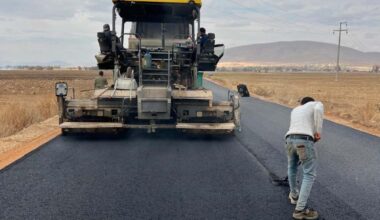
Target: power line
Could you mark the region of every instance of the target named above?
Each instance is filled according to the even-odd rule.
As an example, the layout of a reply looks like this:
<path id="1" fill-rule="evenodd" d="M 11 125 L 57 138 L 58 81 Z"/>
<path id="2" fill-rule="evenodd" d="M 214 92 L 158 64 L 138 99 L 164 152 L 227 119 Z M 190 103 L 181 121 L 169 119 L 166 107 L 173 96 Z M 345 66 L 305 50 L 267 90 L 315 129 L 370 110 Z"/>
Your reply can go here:
<path id="1" fill-rule="evenodd" d="M 340 30 L 334 30 L 333 32 L 335 35 L 335 32 L 339 32 L 338 47 L 337 58 L 336 75 L 336 81 L 338 81 L 338 75 L 341 68 L 340 67 L 340 59 L 341 43 L 341 34 L 342 32 L 346 32 L 346 34 L 348 34 L 348 30 L 347 27 L 348 23 L 346 22 L 340 22 L 339 29 Z M 346 27 L 346 29 L 342 29 L 342 25 L 345 25 Z"/>

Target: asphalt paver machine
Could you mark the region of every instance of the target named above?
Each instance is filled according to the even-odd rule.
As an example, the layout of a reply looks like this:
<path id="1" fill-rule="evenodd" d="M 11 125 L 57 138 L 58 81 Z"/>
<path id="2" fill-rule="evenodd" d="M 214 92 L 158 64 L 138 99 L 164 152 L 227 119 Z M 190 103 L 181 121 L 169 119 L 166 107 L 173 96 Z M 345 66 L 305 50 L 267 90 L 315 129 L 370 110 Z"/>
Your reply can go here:
<path id="1" fill-rule="evenodd" d="M 239 128 L 240 124 L 239 96 L 231 91 L 226 97 L 226 101 L 214 101 L 213 92 L 202 87 L 203 71 L 215 71 L 217 65 L 224 52 L 224 45 L 215 43 L 215 34 L 209 33 L 205 41 L 201 42 L 199 35 L 201 20 L 201 0 L 113 0 L 112 23 L 109 31 L 99 32 L 98 37 L 101 52 L 95 56 L 100 70 L 113 70 L 113 81 L 109 87 L 102 89 L 95 90 L 93 98 L 87 99 L 73 99 L 67 97 L 68 87 L 67 83 L 56 83 L 56 94 L 58 98 L 60 127 L 63 133 L 81 131 L 94 131 L 102 129 L 120 130 L 131 128 L 147 129 L 148 132 L 154 132 L 158 129 L 175 129 L 206 132 L 221 132 L 229 133 Z M 116 24 L 117 20 L 121 20 L 121 31 L 119 36 L 116 31 Z M 128 22 L 131 27 L 131 32 L 125 32 L 125 27 Z"/>

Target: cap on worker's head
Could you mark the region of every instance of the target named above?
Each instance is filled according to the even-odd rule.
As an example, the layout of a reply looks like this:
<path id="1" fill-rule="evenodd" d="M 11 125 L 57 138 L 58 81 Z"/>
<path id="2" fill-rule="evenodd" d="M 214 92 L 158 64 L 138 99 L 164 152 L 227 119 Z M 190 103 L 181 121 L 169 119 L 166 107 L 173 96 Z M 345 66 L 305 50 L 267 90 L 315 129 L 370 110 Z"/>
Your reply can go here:
<path id="1" fill-rule="evenodd" d="M 103 30 L 106 31 L 110 31 L 110 27 L 109 24 L 104 24 L 103 26 Z"/>
<path id="2" fill-rule="evenodd" d="M 100 71 L 99 74 L 101 76 L 105 75 L 104 74 L 103 71 Z"/>
<path id="3" fill-rule="evenodd" d="M 306 97 L 302 98 L 301 102 L 300 100 L 301 105 L 303 105 L 309 102 L 314 102 L 315 100 L 311 97 Z"/>
<path id="4" fill-rule="evenodd" d="M 200 33 L 206 33 L 206 29 L 202 27 L 201 29 L 200 27 Z"/>

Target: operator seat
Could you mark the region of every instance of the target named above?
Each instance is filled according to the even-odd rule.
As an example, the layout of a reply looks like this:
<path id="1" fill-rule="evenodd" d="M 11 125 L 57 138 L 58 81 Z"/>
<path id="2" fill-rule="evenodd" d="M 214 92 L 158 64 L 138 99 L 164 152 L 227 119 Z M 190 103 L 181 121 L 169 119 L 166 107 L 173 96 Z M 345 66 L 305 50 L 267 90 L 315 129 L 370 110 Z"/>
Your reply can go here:
<path id="1" fill-rule="evenodd" d="M 98 35 L 98 39 L 100 50 L 102 54 L 108 54 L 112 52 L 112 39 L 106 36 L 107 35 L 103 32 L 98 32 L 97 37 Z"/>
<path id="2" fill-rule="evenodd" d="M 210 54 L 214 54 L 215 42 L 215 34 L 213 33 L 208 33 L 208 38 L 206 42 L 204 43 L 202 52 L 205 53 Z"/>
<path id="3" fill-rule="evenodd" d="M 98 32 L 98 40 L 100 48 L 101 53 L 103 54 L 107 54 L 112 52 L 112 32 Z M 125 50 L 125 49 L 121 43 L 119 38 L 116 38 L 116 48 L 118 52 Z"/>
<path id="4" fill-rule="evenodd" d="M 201 71 L 215 71 L 217 65 L 219 61 L 223 55 L 223 53 L 219 56 L 215 54 L 215 49 L 216 47 L 225 46 L 223 45 L 216 45 L 215 42 L 215 34 L 213 33 L 209 33 L 207 37 L 208 37 L 207 41 L 204 43 L 202 49 L 201 47 L 201 52 L 199 56 L 198 65 L 198 70 Z"/>

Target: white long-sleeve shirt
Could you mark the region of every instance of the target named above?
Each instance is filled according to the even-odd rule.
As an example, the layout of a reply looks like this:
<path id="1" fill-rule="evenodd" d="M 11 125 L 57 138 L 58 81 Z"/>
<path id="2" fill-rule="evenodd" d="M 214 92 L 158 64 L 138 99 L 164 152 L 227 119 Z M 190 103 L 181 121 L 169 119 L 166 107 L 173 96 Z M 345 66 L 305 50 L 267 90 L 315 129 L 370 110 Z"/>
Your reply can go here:
<path id="1" fill-rule="evenodd" d="M 307 135 L 314 137 L 314 133 L 322 133 L 322 129 L 324 113 L 324 105 L 320 102 L 309 102 L 305 104 L 297 107 L 292 110 L 291 115 L 290 126 L 289 130 L 286 135 L 296 134 Z"/>

